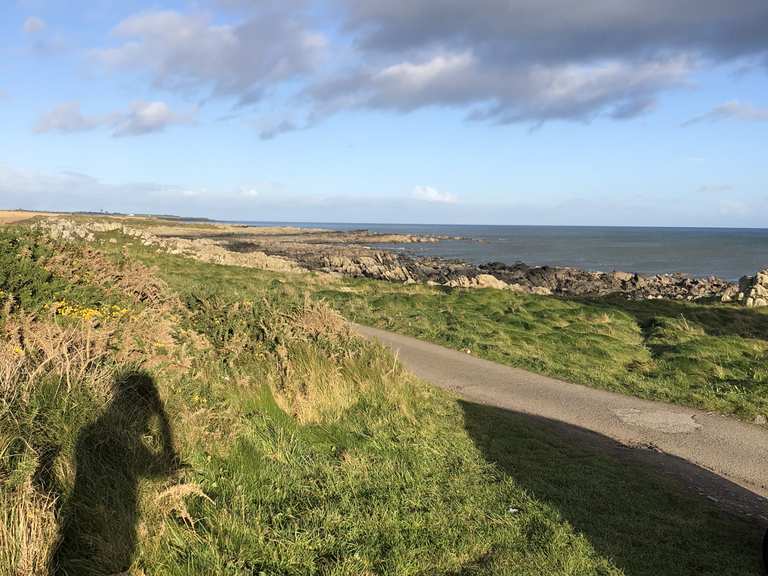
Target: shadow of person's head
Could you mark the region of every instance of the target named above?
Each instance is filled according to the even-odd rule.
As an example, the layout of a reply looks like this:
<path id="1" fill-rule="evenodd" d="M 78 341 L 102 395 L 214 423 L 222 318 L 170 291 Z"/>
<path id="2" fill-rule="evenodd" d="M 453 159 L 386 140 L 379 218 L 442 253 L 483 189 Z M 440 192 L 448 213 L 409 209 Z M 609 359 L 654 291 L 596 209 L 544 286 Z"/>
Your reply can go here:
<path id="1" fill-rule="evenodd" d="M 140 429 L 142 425 L 147 426 L 153 416 L 164 414 L 163 405 L 153 378 L 147 372 L 140 370 L 131 370 L 118 374 L 113 383 L 112 398 L 107 410 L 117 416 L 121 416 L 130 424 L 132 429 Z"/>

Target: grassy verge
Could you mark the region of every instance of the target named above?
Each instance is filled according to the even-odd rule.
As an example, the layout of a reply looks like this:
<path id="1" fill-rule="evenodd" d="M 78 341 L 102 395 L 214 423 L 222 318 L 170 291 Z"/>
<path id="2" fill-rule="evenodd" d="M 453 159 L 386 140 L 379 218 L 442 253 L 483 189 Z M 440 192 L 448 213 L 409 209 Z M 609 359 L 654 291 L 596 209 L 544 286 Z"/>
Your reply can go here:
<path id="1" fill-rule="evenodd" d="M 2 265 L 14 271 L 1 277 L 3 342 L 0 348 L 0 574 L 235 574 L 757 574 L 757 527 L 722 513 L 669 480 L 657 478 L 622 459 L 559 441 L 546 427 L 462 403 L 410 377 L 383 348 L 352 336 L 339 316 L 311 293 L 346 294 L 355 287 L 313 276 L 273 274 L 195 262 L 137 246 L 103 243 L 98 251 L 79 245 L 52 246 L 41 239 L 17 233 L 0 237 L 13 242 Z"/>
<path id="2" fill-rule="evenodd" d="M 618 297 L 592 300 L 571 300 L 511 293 L 497 290 L 444 290 L 422 286 L 398 286 L 359 281 L 344 290 L 326 289 L 319 294 L 353 320 L 418 337 L 493 360 L 590 386 L 650 399 L 666 401 L 720 412 L 751 421 L 768 413 L 768 313 L 717 304 L 697 304 L 667 301 L 630 302 Z"/>

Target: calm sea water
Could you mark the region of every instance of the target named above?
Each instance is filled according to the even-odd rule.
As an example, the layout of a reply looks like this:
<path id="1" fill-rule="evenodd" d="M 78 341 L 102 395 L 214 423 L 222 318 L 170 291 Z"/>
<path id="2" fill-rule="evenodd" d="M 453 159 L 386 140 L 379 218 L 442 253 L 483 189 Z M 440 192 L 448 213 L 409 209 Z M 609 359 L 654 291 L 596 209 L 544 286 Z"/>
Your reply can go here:
<path id="1" fill-rule="evenodd" d="M 412 254 L 456 259 L 478 264 L 495 261 L 511 264 L 521 261 L 531 265 L 571 266 L 589 270 L 609 271 L 618 270 L 648 274 L 681 272 L 698 277 L 713 275 L 734 280 L 768 266 L 768 229 L 608 227 L 507 226 L 379 224 L 280 223 L 303 227 L 318 227 L 340 230 L 367 229 L 376 232 L 458 236 L 466 239 L 445 241 L 435 244 L 393 245 L 386 248 L 405 251 Z M 277 224 L 253 222 L 253 226 Z"/>

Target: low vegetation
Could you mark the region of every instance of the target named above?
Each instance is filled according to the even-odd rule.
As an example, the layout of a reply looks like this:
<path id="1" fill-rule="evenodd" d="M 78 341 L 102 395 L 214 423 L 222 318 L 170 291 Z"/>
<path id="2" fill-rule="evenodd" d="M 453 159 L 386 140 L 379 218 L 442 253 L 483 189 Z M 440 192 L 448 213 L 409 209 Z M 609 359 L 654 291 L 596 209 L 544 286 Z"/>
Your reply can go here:
<path id="1" fill-rule="evenodd" d="M 485 358 L 597 388 L 720 412 L 751 421 L 763 421 L 768 414 L 768 315 L 763 311 L 719 304 L 702 304 L 673 301 L 629 301 L 621 297 L 576 300 L 521 294 L 496 290 L 446 290 L 422 286 L 398 286 L 360 281 L 345 290 L 327 289 L 320 294 L 352 320 L 422 338 Z"/>
<path id="2" fill-rule="evenodd" d="M 104 234 L 95 249 L 78 243 L 57 244 L 20 228 L 0 233 L 0 574 L 336 574 L 757 574 L 757 532 L 754 525 L 721 512 L 671 480 L 655 477 L 631 461 L 573 444 L 567 437 L 537 422 L 461 402 L 413 378 L 381 347 L 357 338 L 334 307 L 360 320 L 391 314 L 394 328 L 412 324 L 425 331 L 443 321 L 460 328 L 473 307 L 489 306 L 489 293 L 446 293 L 361 282 L 343 282 L 320 276 L 270 273 L 191 261 Z M 487 325 L 475 324 L 476 339 L 452 340 L 452 344 L 477 350 L 481 339 L 490 343 L 485 355 L 513 337 L 493 327 L 511 325 L 509 307 L 516 301 L 530 329 L 550 333 L 578 322 L 595 326 L 592 343 L 612 343 L 623 354 L 667 329 L 695 338 L 711 337 L 688 315 L 688 328 L 648 325 L 647 335 L 630 327 L 631 311 L 617 312 L 595 305 L 504 296 L 498 309 L 484 309 Z M 549 355 L 539 353 L 540 371 L 557 371 Z M 574 358 L 596 354 L 579 343 Z M 417 308 L 406 321 L 404 307 L 408 301 Z M 577 370 L 586 375 L 590 364 L 583 358 Z M 558 307 L 545 316 L 546 302 Z"/>

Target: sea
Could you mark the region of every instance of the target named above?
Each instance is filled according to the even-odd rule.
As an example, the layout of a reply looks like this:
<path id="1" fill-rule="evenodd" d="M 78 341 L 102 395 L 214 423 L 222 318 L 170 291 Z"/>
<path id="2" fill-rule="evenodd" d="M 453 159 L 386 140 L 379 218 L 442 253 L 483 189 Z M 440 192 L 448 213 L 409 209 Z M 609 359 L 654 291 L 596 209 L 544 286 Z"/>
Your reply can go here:
<path id="1" fill-rule="evenodd" d="M 239 222 L 252 226 L 283 225 L 340 230 L 344 231 L 364 229 L 374 232 L 448 236 L 462 238 L 434 243 L 380 245 L 385 248 L 415 255 L 459 260 L 476 264 L 499 262 L 510 264 L 521 262 L 531 265 L 568 266 L 594 271 L 622 271 L 645 274 L 682 273 L 695 277 L 718 276 L 732 281 L 768 267 L 768 229 L 720 228 L 534 226 L 464 225 L 277 222 Z"/>

